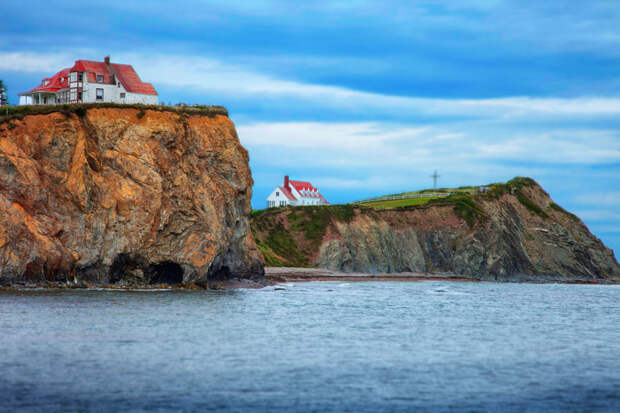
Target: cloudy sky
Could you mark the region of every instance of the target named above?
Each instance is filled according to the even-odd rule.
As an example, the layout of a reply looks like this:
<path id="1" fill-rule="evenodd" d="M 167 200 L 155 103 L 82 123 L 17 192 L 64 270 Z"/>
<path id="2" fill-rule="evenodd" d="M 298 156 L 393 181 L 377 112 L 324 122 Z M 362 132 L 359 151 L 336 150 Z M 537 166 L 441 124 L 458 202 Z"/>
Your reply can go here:
<path id="1" fill-rule="evenodd" d="M 171 2 L 159 0 L 141 2 L 110 0 L 98 2 L 39 0 L 0 3 L 0 78 L 5 81 L 14 104 L 18 94 L 77 59 L 100 59 L 109 54 L 115 62 L 133 64 L 143 79 L 156 85 L 161 101 L 226 105 L 250 156 L 255 181 L 253 207 L 263 208 L 267 194 L 287 175 L 314 183 L 334 203 L 432 186 L 431 173 L 438 169 L 440 186 L 474 185 L 507 180 L 515 176 L 531 176 L 543 185 L 558 204 L 578 214 L 607 245 L 620 252 L 620 9 L 616 0 L 562 1 L 457 0 L 404 2 L 399 0 L 368 1 L 354 0 L 322 1 L 244 0 Z"/>

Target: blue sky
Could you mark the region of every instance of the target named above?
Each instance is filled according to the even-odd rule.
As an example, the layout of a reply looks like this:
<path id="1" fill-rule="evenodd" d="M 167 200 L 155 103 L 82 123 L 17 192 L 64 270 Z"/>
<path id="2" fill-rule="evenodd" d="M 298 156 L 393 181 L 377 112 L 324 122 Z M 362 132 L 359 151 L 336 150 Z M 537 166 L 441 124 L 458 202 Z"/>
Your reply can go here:
<path id="1" fill-rule="evenodd" d="M 11 101 L 49 75 L 81 58 L 100 60 L 109 53 L 113 61 L 133 64 L 144 80 L 154 83 L 163 102 L 221 104 L 228 108 L 243 144 L 249 149 L 255 182 L 253 206 L 261 209 L 269 192 L 287 174 L 296 179 L 312 181 L 331 202 L 347 202 L 370 196 L 431 187 L 430 173 L 439 170 L 441 186 L 459 186 L 509 180 L 515 176 L 531 176 L 544 186 L 558 204 L 579 215 L 599 238 L 616 251 L 620 251 L 620 8 L 617 1 L 511 1 L 489 0 L 422 1 L 254 1 L 248 0 L 168 2 L 156 0 L 140 2 L 110 0 L 88 6 L 79 1 L 37 1 L 0 3 L 0 77 L 8 85 Z"/>

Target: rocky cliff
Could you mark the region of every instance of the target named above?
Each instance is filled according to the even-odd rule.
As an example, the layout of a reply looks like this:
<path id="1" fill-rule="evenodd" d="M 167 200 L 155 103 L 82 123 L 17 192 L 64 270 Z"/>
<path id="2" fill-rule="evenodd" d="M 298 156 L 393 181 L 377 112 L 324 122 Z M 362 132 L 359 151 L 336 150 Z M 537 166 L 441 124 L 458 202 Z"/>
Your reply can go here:
<path id="1" fill-rule="evenodd" d="M 252 226 L 254 237 L 269 266 L 313 266 L 347 272 L 385 273 L 400 272 L 452 273 L 477 279 L 547 281 L 552 280 L 575 281 L 620 281 L 620 267 L 611 250 L 592 234 L 579 218 L 559 207 L 537 183 L 528 178 L 517 178 L 505 184 L 493 185 L 491 191 L 481 195 L 457 194 L 422 206 L 383 210 L 376 210 L 354 206 L 276 208 L 253 213 Z"/>
<path id="2" fill-rule="evenodd" d="M 23 116 L 0 121 L 0 281 L 12 283 L 27 282 L 34 283 L 57 282 L 134 285 L 207 283 L 209 279 L 223 279 L 231 277 L 262 277 L 264 264 L 249 232 L 250 201 L 252 184 L 247 152 L 240 144 L 233 124 L 224 111 L 187 111 L 122 107 L 80 107 L 74 110 L 66 106 L 58 111 Z"/>

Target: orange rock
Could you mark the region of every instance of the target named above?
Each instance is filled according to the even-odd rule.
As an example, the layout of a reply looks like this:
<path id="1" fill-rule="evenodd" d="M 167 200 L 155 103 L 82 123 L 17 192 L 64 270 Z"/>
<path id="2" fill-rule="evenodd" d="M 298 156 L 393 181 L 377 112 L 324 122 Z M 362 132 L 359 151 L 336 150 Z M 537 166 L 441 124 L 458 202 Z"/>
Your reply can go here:
<path id="1" fill-rule="evenodd" d="M 16 281 L 64 281 L 69 279 L 99 284 L 119 283 L 144 284 L 165 282 L 204 283 L 211 278 L 234 277 L 263 277 L 263 262 L 250 235 L 248 222 L 252 182 L 247 152 L 240 144 L 232 121 L 222 114 L 212 117 L 168 111 L 147 110 L 141 120 L 136 116 L 141 110 L 129 108 L 90 108 L 84 117 L 55 113 L 29 116 L 0 125 L 0 278 Z"/>

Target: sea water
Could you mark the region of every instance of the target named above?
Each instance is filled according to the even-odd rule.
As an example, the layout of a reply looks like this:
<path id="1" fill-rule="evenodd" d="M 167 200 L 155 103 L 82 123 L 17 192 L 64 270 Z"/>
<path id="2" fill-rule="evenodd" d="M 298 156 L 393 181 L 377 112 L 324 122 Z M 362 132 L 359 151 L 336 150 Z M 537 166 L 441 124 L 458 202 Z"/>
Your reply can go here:
<path id="1" fill-rule="evenodd" d="M 436 282 L 372 283 L 312 282 L 253 290 L 132 292 L 126 291 L 29 291 L 0 293 L 0 410 L 9 412 L 138 411 L 158 412 L 221 411 L 351 411 L 620 411 L 620 286 Z"/>

